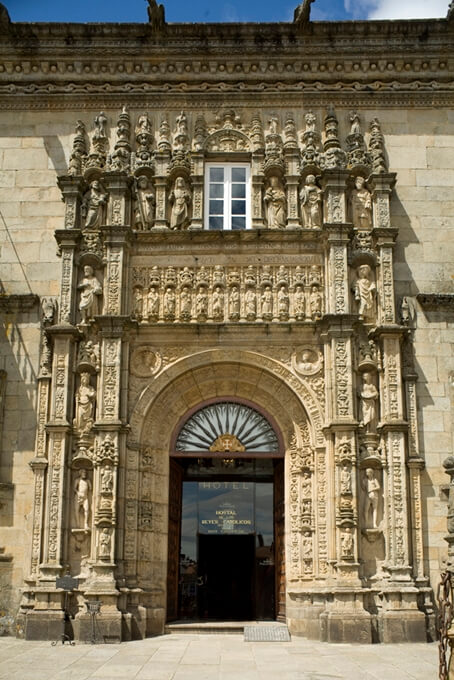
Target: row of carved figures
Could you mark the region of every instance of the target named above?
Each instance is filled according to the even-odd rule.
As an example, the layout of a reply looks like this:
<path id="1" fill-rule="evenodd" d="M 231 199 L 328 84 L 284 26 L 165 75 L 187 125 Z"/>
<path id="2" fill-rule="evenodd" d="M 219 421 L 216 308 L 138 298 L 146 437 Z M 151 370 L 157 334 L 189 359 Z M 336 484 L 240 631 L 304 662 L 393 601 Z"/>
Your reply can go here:
<path id="1" fill-rule="evenodd" d="M 152 180 L 144 174 L 135 179 L 133 187 L 134 207 L 133 225 L 135 229 L 142 231 L 151 229 L 155 223 L 156 213 L 156 193 Z M 187 179 L 178 175 L 168 193 L 168 221 L 171 229 L 184 229 L 190 225 L 192 206 L 192 192 Z M 314 174 L 308 174 L 299 193 L 299 208 L 302 228 L 321 228 L 323 223 L 323 191 L 317 184 Z M 277 175 L 271 175 L 267 181 L 267 186 L 263 197 L 266 226 L 271 229 L 284 229 L 287 224 L 287 198 L 282 179 Z M 355 185 L 349 194 L 350 217 L 354 226 L 361 230 L 370 230 L 372 226 L 372 198 L 364 177 L 359 175 L 355 179 Z M 108 194 L 99 180 L 93 180 L 84 196 L 82 204 L 82 214 L 85 228 L 90 229 L 98 228 L 103 222 L 105 208 L 107 204 Z"/>
<path id="2" fill-rule="evenodd" d="M 280 117 L 273 113 L 269 118 L 266 131 L 259 113 L 253 115 L 249 125 L 244 125 L 235 111 L 228 109 L 218 113 L 212 126 L 208 126 L 203 113 L 197 114 L 191 135 L 186 114 L 182 110 L 175 118 L 173 133 L 166 117 L 161 119 L 156 140 L 152 122 L 146 113 L 139 115 L 134 131 L 135 151 L 131 145 L 131 119 L 128 110 L 124 107 L 117 120 L 117 139 L 110 154 L 107 130 L 108 119 L 104 111 L 95 117 L 91 146 L 87 144 L 85 125 L 81 120 L 77 121 L 73 147 L 68 166 L 68 174 L 78 176 L 96 170 L 140 174 L 141 169 L 153 170 L 156 160 L 156 152 L 170 159 L 170 167 L 191 167 L 191 154 L 207 152 L 245 152 L 256 153 L 263 157 L 264 170 L 271 168 L 284 168 L 285 153 L 298 154 L 301 171 L 307 175 L 307 168 L 322 169 L 341 169 L 366 168 L 368 173 L 383 173 L 387 171 L 383 137 L 378 120 L 374 118 L 370 124 L 369 142 L 367 146 L 362 132 L 360 115 L 355 110 L 349 113 L 350 131 L 346 138 L 346 151 L 342 147 L 339 136 L 339 124 L 334 110 L 329 109 L 324 118 L 323 128 L 324 136 L 316 129 L 317 117 L 311 111 L 304 114 L 305 129 L 298 132 L 294 116 L 288 113 L 280 132 Z"/>

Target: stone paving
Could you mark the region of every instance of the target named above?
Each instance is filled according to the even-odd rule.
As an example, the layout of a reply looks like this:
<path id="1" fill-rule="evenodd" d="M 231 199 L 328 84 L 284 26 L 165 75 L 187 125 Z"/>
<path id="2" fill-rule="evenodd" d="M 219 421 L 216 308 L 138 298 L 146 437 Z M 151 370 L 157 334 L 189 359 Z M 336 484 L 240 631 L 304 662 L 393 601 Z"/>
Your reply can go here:
<path id="1" fill-rule="evenodd" d="M 391 680 L 436 680 L 438 668 L 438 649 L 436 644 L 359 645 L 319 643 L 296 637 L 287 643 L 243 642 L 243 635 L 223 634 L 174 634 L 116 645 L 52 645 L 48 642 L 27 642 L 10 638 L 0 638 L 0 678 L 7 680 L 233 680 Z"/>

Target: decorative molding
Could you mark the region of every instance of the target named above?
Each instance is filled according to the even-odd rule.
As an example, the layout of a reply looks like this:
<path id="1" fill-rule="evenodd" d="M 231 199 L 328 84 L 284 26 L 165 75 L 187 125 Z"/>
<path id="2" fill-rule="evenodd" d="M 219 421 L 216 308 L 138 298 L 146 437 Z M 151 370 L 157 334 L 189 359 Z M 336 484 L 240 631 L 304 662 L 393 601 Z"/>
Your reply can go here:
<path id="1" fill-rule="evenodd" d="M 446 294 L 436 293 L 432 294 L 426 293 L 419 293 L 416 297 L 422 308 L 426 311 L 454 311 L 454 294 Z"/>
<path id="2" fill-rule="evenodd" d="M 2 294 L 0 297 L 0 312 L 8 314 L 13 313 L 29 311 L 39 304 L 39 296 L 35 294 Z"/>

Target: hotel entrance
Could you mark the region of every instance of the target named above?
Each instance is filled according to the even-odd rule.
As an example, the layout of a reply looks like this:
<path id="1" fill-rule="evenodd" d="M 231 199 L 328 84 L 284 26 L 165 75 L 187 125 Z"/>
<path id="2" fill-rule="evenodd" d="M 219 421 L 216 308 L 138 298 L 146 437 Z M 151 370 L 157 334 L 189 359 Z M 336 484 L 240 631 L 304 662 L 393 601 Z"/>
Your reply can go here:
<path id="1" fill-rule="evenodd" d="M 284 545 L 283 460 L 275 430 L 263 415 L 248 405 L 232 402 L 218 402 L 199 411 L 187 421 L 180 431 L 170 463 L 168 584 L 168 620 L 206 620 L 216 621 L 273 620 L 285 617 L 284 578 Z"/>

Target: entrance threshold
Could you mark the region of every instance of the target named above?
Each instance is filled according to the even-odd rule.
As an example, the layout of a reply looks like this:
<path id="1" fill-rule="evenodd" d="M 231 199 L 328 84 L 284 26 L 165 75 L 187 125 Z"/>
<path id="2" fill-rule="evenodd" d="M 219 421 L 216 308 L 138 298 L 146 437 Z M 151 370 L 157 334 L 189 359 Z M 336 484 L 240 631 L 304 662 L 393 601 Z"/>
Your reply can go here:
<path id="1" fill-rule="evenodd" d="M 244 634 L 245 627 L 251 626 L 258 627 L 273 627 L 279 628 L 283 627 L 287 629 L 286 624 L 276 621 L 198 621 L 192 621 L 186 620 L 184 621 L 176 621 L 166 624 L 165 629 L 165 633 L 172 634 L 238 634 Z"/>

